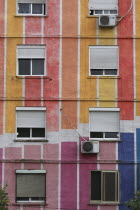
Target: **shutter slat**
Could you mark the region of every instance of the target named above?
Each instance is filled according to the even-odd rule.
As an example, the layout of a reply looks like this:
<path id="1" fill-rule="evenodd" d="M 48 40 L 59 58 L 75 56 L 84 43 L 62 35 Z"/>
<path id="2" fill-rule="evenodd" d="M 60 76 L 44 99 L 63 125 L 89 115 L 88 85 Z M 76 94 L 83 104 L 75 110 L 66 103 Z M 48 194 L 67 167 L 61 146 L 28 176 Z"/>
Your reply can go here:
<path id="1" fill-rule="evenodd" d="M 89 10 L 118 10 L 118 0 L 89 0 Z"/>
<path id="2" fill-rule="evenodd" d="M 45 174 L 17 174 L 17 197 L 45 197 Z"/>
<path id="3" fill-rule="evenodd" d="M 118 48 L 117 46 L 115 47 L 90 47 L 90 69 L 118 69 Z"/>
<path id="4" fill-rule="evenodd" d="M 47 112 L 43 111 L 19 111 L 18 109 L 17 114 L 17 127 L 28 128 L 28 127 L 31 128 L 41 128 L 45 127 L 45 113 Z"/>

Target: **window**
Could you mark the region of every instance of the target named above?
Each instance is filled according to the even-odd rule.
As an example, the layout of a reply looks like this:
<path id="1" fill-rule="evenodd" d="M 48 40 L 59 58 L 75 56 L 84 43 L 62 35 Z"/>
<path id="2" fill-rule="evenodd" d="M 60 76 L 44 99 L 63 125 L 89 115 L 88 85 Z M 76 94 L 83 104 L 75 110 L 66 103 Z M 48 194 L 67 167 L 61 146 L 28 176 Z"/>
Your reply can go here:
<path id="1" fill-rule="evenodd" d="M 89 75 L 92 76 L 113 76 L 118 75 L 118 46 L 90 46 L 89 49 Z"/>
<path id="2" fill-rule="evenodd" d="M 103 202 L 107 203 L 107 202 L 111 203 L 115 202 L 119 202 L 119 172 L 117 171 L 91 171 L 91 186 L 90 201 L 91 203 L 98 202 Z"/>
<path id="3" fill-rule="evenodd" d="M 90 127 L 90 139 L 107 140 L 117 140 L 119 139 L 120 125 L 120 109 L 118 108 L 91 108 L 89 109 Z"/>
<path id="4" fill-rule="evenodd" d="M 17 138 L 20 139 L 26 138 L 27 139 L 44 139 L 45 137 L 45 131 L 46 119 L 45 121 L 46 115 L 46 108 L 44 107 L 18 107 L 16 108 L 17 116 Z"/>
<path id="5" fill-rule="evenodd" d="M 36 16 L 42 15 L 40 16 L 45 15 L 46 15 L 46 0 L 17 0 L 17 12 L 18 10 L 17 14 L 20 15 L 31 15 L 35 16 L 38 15 Z"/>
<path id="6" fill-rule="evenodd" d="M 34 46 L 22 45 L 17 47 L 17 56 L 18 60 L 17 67 L 18 67 L 17 74 L 21 76 L 41 76 L 45 75 L 45 46 Z"/>
<path id="7" fill-rule="evenodd" d="M 89 0 L 89 14 L 90 16 L 99 15 L 117 15 L 118 13 L 118 0 L 110 0 L 112 1 L 108 0 Z"/>
<path id="8" fill-rule="evenodd" d="M 16 202 L 45 202 L 46 194 L 46 170 L 16 170 Z"/>

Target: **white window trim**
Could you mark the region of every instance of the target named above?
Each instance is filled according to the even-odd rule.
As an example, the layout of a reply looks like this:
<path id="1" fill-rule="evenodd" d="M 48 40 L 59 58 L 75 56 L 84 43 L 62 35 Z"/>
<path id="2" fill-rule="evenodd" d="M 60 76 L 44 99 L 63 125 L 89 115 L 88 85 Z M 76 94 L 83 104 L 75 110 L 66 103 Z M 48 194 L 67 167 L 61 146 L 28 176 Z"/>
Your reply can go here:
<path id="1" fill-rule="evenodd" d="M 96 111 L 99 112 L 99 111 L 103 112 L 107 111 L 108 113 L 109 111 L 112 112 L 110 111 L 115 112 L 120 112 L 120 108 L 99 108 L 95 107 L 93 108 L 89 108 L 89 120 L 90 118 L 90 112 L 94 111 L 95 113 Z M 118 134 L 119 132 L 118 138 L 105 138 L 105 132 L 103 132 L 103 138 L 90 138 L 90 140 L 103 141 L 119 141 L 120 139 L 120 128 L 119 130 Z M 89 138 L 90 136 L 90 128 L 89 130 Z M 89 128 L 90 126 L 90 119 L 89 121 Z M 119 122 L 119 129 L 120 127 L 120 120 Z"/>
<path id="2" fill-rule="evenodd" d="M 42 0 L 37 2 L 33 0 L 26 0 L 28 1 L 21 0 L 17 0 L 16 7 L 16 15 L 19 16 L 42 16 L 40 17 L 45 16 L 47 16 L 47 4 L 46 0 Z M 31 4 L 31 13 L 21 13 L 17 12 L 19 11 L 19 7 L 18 4 L 20 3 L 24 3 Z M 42 4 L 42 11 L 45 11 L 45 14 L 33 14 L 32 11 L 32 4 Z M 44 7 L 45 4 L 45 9 Z"/>
<path id="3" fill-rule="evenodd" d="M 47 135 L 46 120 L 46 116 L 45 119 L 45 128 L 44 126 L 45 130 L 45 137 L 26 137 L 28 138 L 22 137 L 17 137 L 17 112 L 16 113 L 16 133 L 15 131 L 16 135 L 16 140 L 24 140 L 22 139 L 27 140 L 35 140 L 33 141 L 40 140 L 46 140 L 47 139 Z M 16 111 L 44 111 L 46 112 L 46 107 L 16 107 Z M 33 128 L 30 128 L 30 132 L 31 134 L 31 129 Z"/>
<path id="4" fill-rule="evenodd" d="M 16 52 L 17 57 L 16 68 L 16 75 L 22 77 L 34 77 L 38 76 L 36 77 L 40 77 L 44 76 L 43 77 L 47 75 L 46 62 L 46 55 L 47 57 L 46 52 L 46 45 L 17 45 Z M 31 49 L 29 48 L 36 49 L 40 49 L 40 48 L 45 50 L 45 56 L 42 58 L 35 58 L 38 59 L 44 59 L 44 74 L 42 75 L 31 75 L 33 74 L 27 75 L 19 75 L 19 65 L 18 60 L 21 59 L 18 54 L 18 49 Z M 32 58 L 32 54 L 30 58 L 26 58 L 30 60 L 32 59 L 36 59 L 34 58 Z M 31 64 L 32 66 L 32 61 L 31 60 Z M 31 68 L 31 73 L 32 71 L 32 67 Z"/>
<path id="5" fill-rule="evenodd" d="M 119 75 L 119 46 L 117 45 L 111 45 L 107 46 L 101 45 L 103 46 L 99 45 L 101 46 L 93 45 L 95 46 L 91 45 L 89 47 L 89 65 L 88 63 L 89 67 L 89 76 L 94 77 L 118 77 Z M 96 49 L 102 48 L 100 49 L 105 48 L 105 49 L 110 48 L 116 48 L 117 46 L 118 50 L 118 63 L 117 61 L 118 65 L 117 74 L 115 75 L 106 75 L 103 73 L 103 75 L 91 75 L 90 68 L 90 49 L 95 48 L 93 49 L 98 48 Z M 104 68 L 104 71 L 103 72 L 106 70 Z"/>
<path id="6" fill-rule="evenodd" d="M 16 170 L 16 174 L 45 174 L 48 172 L 45 170 Z M 29 203 L 27 202 L 34 203 L 44 203 L 44 200 L 32 200 L 30 196 L 29 198 L 30 199 L 25 201 L 21 200 L 15 201 L 18 203 Z"/>
<path id="7" fill-rule="evenodd" d="M 90 204 L 100 203 L 105 204 L 109 203 L 110 204 L 116 203 L 120 203 L 120 172 L 117 170 L 91 170 L 91 172 L 93 171 L 97 171 L 101 172 L 101 200 L 92 200 L 90 199 Z M 118 191 L 118 201 L 101 201 L 103 200 L 102 198 L 103 192 L 102 194 L 103 190 L 103 174 L 104 172 L 111 173 L 112 173 L 112 172 L 117 174 L 118 176 L 118 180 L 117 180 L 118 182 L 118 187 L 116 182 L 115 184 L 116 184 Z M 90 178 L 90 197 L 91 199 L 91 176 Z M 116 192 L 115 194 L 117 194 Z"/>

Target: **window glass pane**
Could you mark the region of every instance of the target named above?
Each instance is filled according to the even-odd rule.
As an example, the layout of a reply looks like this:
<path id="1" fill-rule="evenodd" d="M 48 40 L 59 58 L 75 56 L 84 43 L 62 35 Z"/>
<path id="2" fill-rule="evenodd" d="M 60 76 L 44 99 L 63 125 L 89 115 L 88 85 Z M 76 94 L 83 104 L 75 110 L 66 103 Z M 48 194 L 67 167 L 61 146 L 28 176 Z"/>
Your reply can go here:
<path id="1" fill-rule="evenodd" d="M 25 3 L 20 3 L 18 4 L 19 8 L 18 12 L 24 14 L 32 13 L 31 12 L 31 4 Z"/>
<path id="2" fill-rule="evenodd" d="M 32 137 L 45 137 L 45 128 L 32 128 Z"/>
<path id="3" fill-rule="evenodd" d="M 30 75 L 30 59 L 20 59 L 18 60 L 19 64 L 19 75 Z"/>
<path id="4" fill-rule="evenodd" d="M 104 10 L 104 14 L 110 14 L 110 11 L 108 10 Z"/>
<path id="5" fill-rule="evenodd" d="M 32 75 L 44 75 L 44 59 L 33 59 L 32 62 Z"/>
<path id="6" fill-rule="evenodd" d="M 99 171 L 91 171 L 91 200 L 101 200 L 101 172 Z"/>
<path id="7" fill-rule="evenodd" d="M 117 75 L 117 69 L 105 69 L 105 75 Z"/>
<path id="8" fill-rule="evenodd" d="M 103 193 L 102 191 L 103 195 L 103 201 L 115 201 L 116 190 L 115 183 L 115 179 L 116 181 L 115 177 L 116 173 L 114 172 L 103 172 Z"/>
<path id="9" fill-rule="evenodd" d="M 44 5 L 40 4 L 32 4 L 32 13 L 35 14 L 42 14 L 42 6 Z"/>
<path id="10" fill-rule="evenodd" d="M 117 14 L 117 10 L 110 10 L 110 14 Z"/>
<path id="11" fill-rule="evenodd" d="M 103 132 L 90 132 L 90 138 L 103 138 Z"/>
<path id="12" fill-rule="evenodd" d="M 117 132 L 105 132 L 105 138 L 119 138 L 119 133 Z"/>
<path id="13" fill-rule="evenodd" d="M 44 201 L 46 199 L 43 197 L 31 197 L 31 200 L 34 201 Z"/>
<path id="14" fill-rule="evenodd" d="M 30 128 L 17 128 L 17 137 L 21 138 L 19 137 L 26 137 L 24 138 L 29 137 L 30 137 Z"/>
<path id="15" fill-rule="evenodd" d="M 90 10 L 89 15 L 94 15 L 94 10 Z"/>
<path id="16" fill-rule="evenodd" d="M 102 10 L 95 10 L 95 14 L 102 14 Z"/>
<path id="17" fill-rule="evenodd" d="M 91 75 L 103 75 L 103 70 L 101 69 L 91 69 L 90 72 L 91 70 Z"/>
<path id="18" fill-rule="evenodd" d="M 29 197 L 19 197 L 15 200 L 20 201 L 29 201 Z"/>

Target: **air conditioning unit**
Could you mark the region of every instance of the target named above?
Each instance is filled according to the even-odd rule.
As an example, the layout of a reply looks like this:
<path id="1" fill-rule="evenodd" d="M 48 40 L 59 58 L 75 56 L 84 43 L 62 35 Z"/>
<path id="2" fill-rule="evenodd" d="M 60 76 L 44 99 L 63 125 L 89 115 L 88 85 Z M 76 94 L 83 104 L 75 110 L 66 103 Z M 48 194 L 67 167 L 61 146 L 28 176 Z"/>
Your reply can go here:
<path id="1" fill-rule="evenodd" d="M 87 154 L 94 153 L 99 153 L 99 141 L 82 141 L 81 144 L 81 153 L 89 153 Z"/>
<path id="2" fill-rule="evenodd" d="M 103 15 L 99 16 L 99 26 L 102 27 L 114 27 L 116 24 L 116 16 L 112 15 Z"/>

